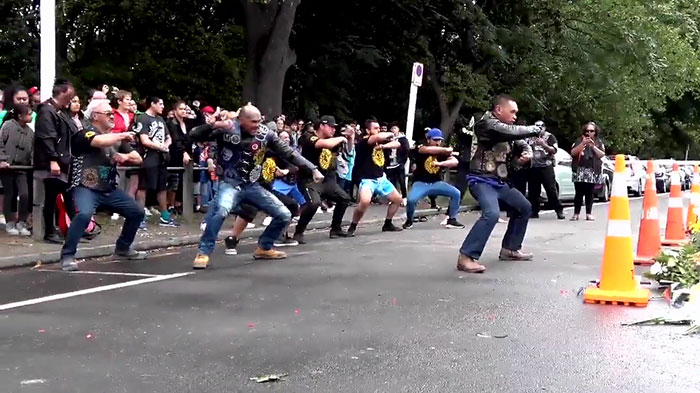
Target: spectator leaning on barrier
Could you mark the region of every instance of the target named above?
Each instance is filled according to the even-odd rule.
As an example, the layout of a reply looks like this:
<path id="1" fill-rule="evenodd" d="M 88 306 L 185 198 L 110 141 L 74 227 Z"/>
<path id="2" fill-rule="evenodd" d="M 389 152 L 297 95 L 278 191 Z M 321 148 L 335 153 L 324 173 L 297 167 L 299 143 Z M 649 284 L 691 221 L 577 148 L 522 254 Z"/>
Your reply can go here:
<path id="1" fill-rule="evenodd" d="M 162 99 L 152 96 L 147 99 L 148 108 L 145 113 L 136 118 L 134 130 L 139 136 L 139 140 L 144 149 L 142 170 L 139 176 L 140 181 L 137 199 L 141 206 L 145 207 L 147 192 L 156 192 L 160 213 L 159 225 L 163 226 L 174 227 L 180 226 L 170 215 L 167 204 L 167 184 L 169 156 L 169 149 L 172 141 L 162 116 L 164 106 Z M 145 228 L 145 220 L 140 227 Z"/>
<path id="2" fill-rule="evenodd" d="M 16 105 L 24 104 L 29 106 L 29 96 L 27 91 L 21 84 L 14 83 L 7 87 L 3 93 L 4 105 L 4 110 L 0 111 L 0 126 L 4 121 L 5 117 L 9 110 L 10 110 Z"/>
<path id="3" fill-rule="evenodd" d="M 117 164 L 132 165 L 141 165 L 141 156 L 129 146 L 135 137 L 132 132 L 110 133 L 114 122 L 114 114 L 108 100 L 92 100 L 86 111 L 90 124 L 84 129 L 74 134 L 71 140 L 72 151 L 74 158 L 71 170 L 71 190 L 78 212 L 72 220 L 61 253 L 61 268 L 65 271 L 79 270 L 74 259 L 79 241 L 97 208 L 103 207 L 126 217 L 121 233 L 116 242 L 115 254 L 132 259 L 144 259 L 146 252 L 138 252 L 131 247 L 140 223 L 143 219 L 144 213 L 134 200 L 116 186 Z"/>
<path id="4" fill-rule="evenodd" d="M 28 125 L 31 121 L 32 110 L 27 104 L 21 104 L 13 107 L 6 116 L 6 120 L 0 129 L 0 178 L 4 186 L 5 198 L 3 204 L 3 211 L 7 218 L 6 230 L 8 234 L 27 236 L 31 235 L 26 225 L 29 214 L 29 187 L 27 172 L 22 170 L 10 170 L 9 166 L 31 166 L 32 162 L 33 143 L 34 133 Z M 12 208 L 13 200 L 18 198 L 19 201 L 17 205 L 17 218 L 13 217 Z"/>
<path id="5" fill-rule="evenodd" d="M 72 216 L 75 211 L 70 197 L 66 193 L 68 186 L 68 175 L 71 158 L 70 145 L 70 137 L 78 131 L 75 125 L 66 112 L 74 94 L 74 89 L 70 82 L 63 80 L 57 80 L 52 92 L 52 97 L 37 107 L 37 119 L 34 143 L 34 178 L 43 181 L 45 189 L 43 213 L 44 227 L 44 240 L 53 243 L 62 243 L 62 238 L 57 233 L 54 222 L 57 195 L 63 194 L 68 214 Z"/>

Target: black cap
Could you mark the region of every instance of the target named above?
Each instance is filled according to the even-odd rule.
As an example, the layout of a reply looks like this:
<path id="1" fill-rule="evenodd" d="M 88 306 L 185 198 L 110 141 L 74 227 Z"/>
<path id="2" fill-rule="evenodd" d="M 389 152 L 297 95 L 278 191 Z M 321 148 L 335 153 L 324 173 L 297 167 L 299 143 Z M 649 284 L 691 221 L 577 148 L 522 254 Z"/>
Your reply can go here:
<path id="1" fill-rule="evenodd" d="M 329 125 L 333 127 L 336 127 L 337 125 L 335 118 L 332 116 L 322 116 L 320 119 L 320 124 L 324 124 Z"/>

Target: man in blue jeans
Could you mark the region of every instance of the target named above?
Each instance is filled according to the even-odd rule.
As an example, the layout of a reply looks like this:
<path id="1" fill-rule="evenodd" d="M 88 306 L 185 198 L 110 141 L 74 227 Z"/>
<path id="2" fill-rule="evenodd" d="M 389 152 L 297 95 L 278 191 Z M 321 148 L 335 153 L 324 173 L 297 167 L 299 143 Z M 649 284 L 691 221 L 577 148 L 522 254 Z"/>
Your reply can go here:
<path id="1" fill-rule="evenodd" d="M 542 130 L 539 126 L 514 126 L 517 117 L 518 107 L 514 99 L 506 95 L 499 95 L 492 102 L 492 106 L 475 125 L 475 138 L 477 138 L 477 148 L 471 160 L 467 178 L 470 192 L 478 202 L 482 212 L 481 216 L 474 225 L 462 244 L 457 264 L 458 270 L 473 273 L 482 273 L 486 268 L 477 262 L 480 258 L 487 241 L 500 216 L 499 200 L 508 205 L 513 211 L 503 240 L 499 260 L 531 261 L 533 254 L 525 254 L 521 250 L 531 212 L 531 205 L 521 193 L 506 182 L 509 168 L 529 165 L 533 150 L 523 139 L 541 134 Z"/>
<path id="2" fill-rule="evenodd" d="M 114 123 L 114 112 L 108 100 L 93 100 L 85 112 L 85 116 L 90 119 L 91 125 L 71 136 L 71 146 L 73 158 L 70 176 L 73 197 L 77 212 L 70 224 L 61 253 L 61 268 L 65 271 L 74 271 L 79 269 L 74 259 L 78 244 L 94 213 L 98 207 L 105 207 L 126 218 L 121 233 L 116 243 L 115 254 L 132 259 L 144 259 L 147 254 L 133 250 L 131 246 L 144 215 L 144 210 L 140 208 L 134 199 L 117 187 L 116 177 L 117 173 L 116 164 L 140 166 L 142 162 L 140 155 L 129 144 L 135 140 L 135 134 L 131 132 L 119 133 L 110 133 Z"/>
<path id="3" fill-rule="evenodd" d="M 286 258 L 286 254 L 272 249 L 275 240 L 279 238 L 291 219 L 291 214 L 281 201 L 257 181 L 262 177 L 262 166 L 267 148 L 276 153 L 281 158 L 312 173 L 314 181 L 319 182 L 324 178 L 317 168 L 287 144 L 279 139 L 278 134 L 261 124 L 261 113 L 255 106 L 248 104 L 240 109 L 238 116 L 235 120 L 227 119 L 191 129 L 190 136 L 195 141 L 216 141 L 216 154 L 217 170 L 220 180 L 216 203 L 207 215 L 206 226 L 199 243 L 199 251 L 193 263 L 193 269 L 205 269 L 209 263 L 209 255 L 213 252 L 218 234 L 224 221 L 231 211 L 236 209 L 243 201 L 265 212 L 272 220 L 259 239 L 258 246 L 253 255 L 254 259 L 279 259 Z"/>
<path id="4" fill-rule="evenodd" d="M 408 218 L 402 228 L 408 229 L 412 227 L 415 208 L 416 203 L 427 196 L 446 196 L 450 198 L 450 203 L 446 228 L 465 228 L 462 224 L 457 221 L 456 217 L 459 211 L 461 195 L 458 189 L 442 180 L 442 168 L 455 168 L 458 164 L 458 160 L 452 156 L 453 148 L 441 146 L 444 140 L 442 130 L 433 127 L 426 135 L 426 143 L 417 147 L 416 156 L 416 168 L 413 173 L 414 183 L 408 196 L 406 212 Z"/>

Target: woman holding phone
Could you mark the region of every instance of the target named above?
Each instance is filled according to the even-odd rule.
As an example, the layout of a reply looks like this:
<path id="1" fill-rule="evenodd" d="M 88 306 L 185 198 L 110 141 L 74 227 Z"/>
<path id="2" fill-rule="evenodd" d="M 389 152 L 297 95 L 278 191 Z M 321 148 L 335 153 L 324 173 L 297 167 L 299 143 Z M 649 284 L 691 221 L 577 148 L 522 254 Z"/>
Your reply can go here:
<path id="1" fill-rule="evenodd" d="M 571 152 L 572 158 L 573 180 L 575 188 L 574 213 L 570 221 L 578 221 L 584 198 L 586 207 L 586 221 L 595 221 L 592 212 L 594 186 L 601 183 L 602 179 L 602 158 L 605 154 L 605 148 L 598 136 L 600 132 L 599 126 L 595 122 L 590 122 L 585 124 L 582 130 L 582 134 L 573 145 Z"/>

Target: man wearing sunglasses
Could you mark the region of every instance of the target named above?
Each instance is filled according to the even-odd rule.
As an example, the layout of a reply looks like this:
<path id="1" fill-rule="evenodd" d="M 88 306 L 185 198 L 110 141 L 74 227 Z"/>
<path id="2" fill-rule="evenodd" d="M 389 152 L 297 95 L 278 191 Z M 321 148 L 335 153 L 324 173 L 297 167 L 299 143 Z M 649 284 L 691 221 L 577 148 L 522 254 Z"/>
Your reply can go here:
<path id="1" fill-rule="evenodd" d="M 121 233 L 116 243 L 115 254 L 130 259 L 145 259 L 145 253 L 136 251 L 131 247 L 140 224 L 144 216 L 144 212 L 130 196 L 117 187 L 117 174 L 116 165 L 141 165 L 142 161 L 141 157 L 129 144 L 136 139 L 133 132 L 111 133 L 114 123 L 114 113 L 107 99 L 92 100 L 85 113 L 90 122 L 89 126 L 71 136 L 72 159 L 70 177 L 72 195 L 78 212 L 71 221 L 61 253 L 61 268 L 65 271 L 74 271 L 79 269 L 74 259 L 77 246 L 95 211 L 101 206 L 126 218 Z"/>

